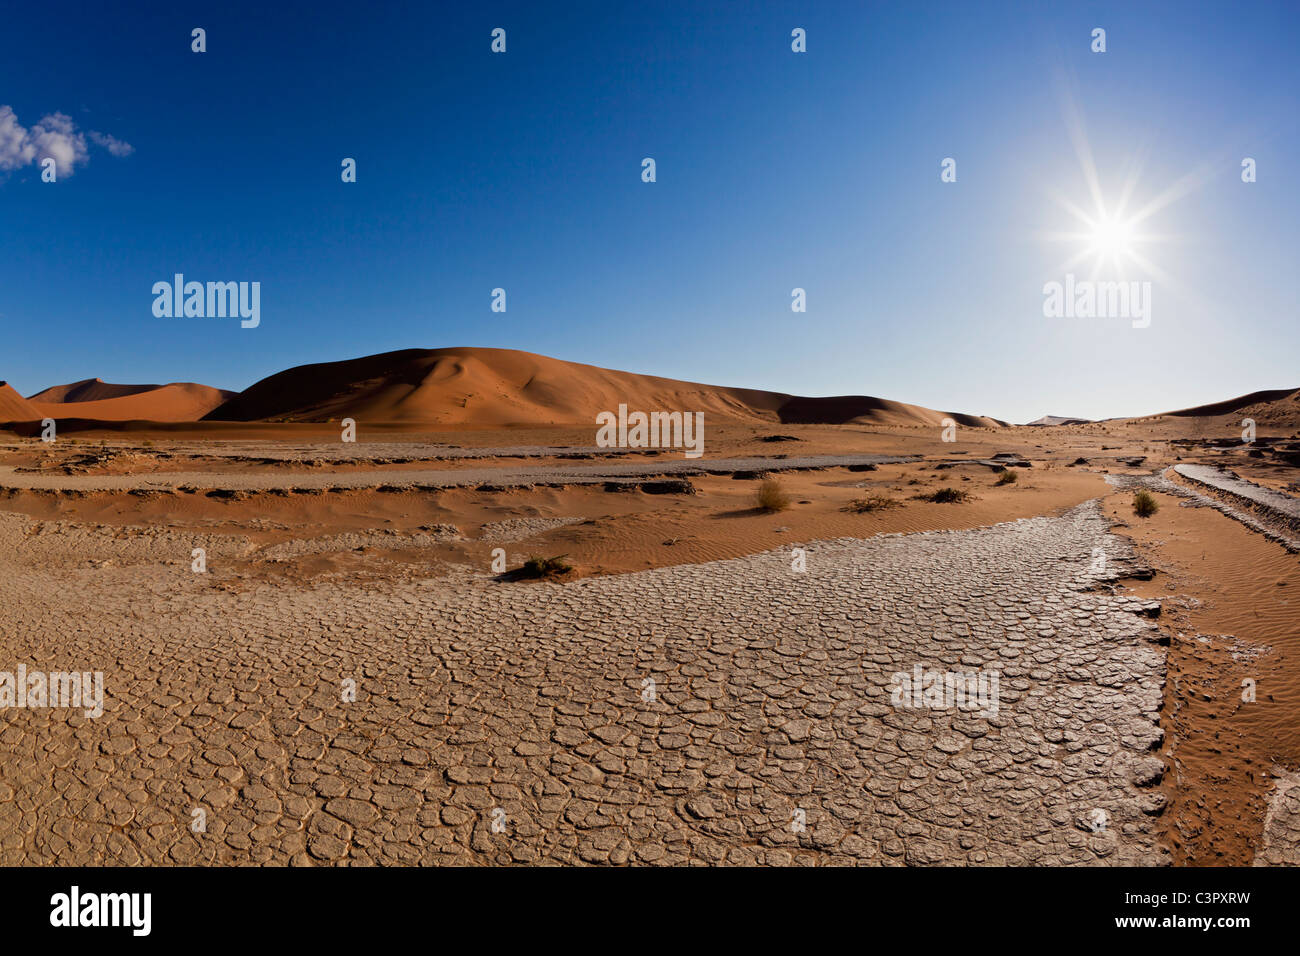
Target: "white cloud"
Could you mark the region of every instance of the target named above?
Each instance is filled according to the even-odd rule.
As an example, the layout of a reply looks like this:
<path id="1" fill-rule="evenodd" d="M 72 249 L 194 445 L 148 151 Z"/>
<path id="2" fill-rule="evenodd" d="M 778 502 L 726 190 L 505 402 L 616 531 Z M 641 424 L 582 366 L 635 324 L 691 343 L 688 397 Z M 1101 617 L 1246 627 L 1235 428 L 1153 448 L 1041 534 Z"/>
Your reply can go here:
<path id="1" fill-rule="evenodd" d="M 11 107 L 7 106 L 0 106 L 0 171 L 10 171 L 29 164 L 36 157 L 35 147 L 31 142 L 27 131 L 20 125 Z"/>
<path id="2" fill-rule="evenodd" d="M 70 117 L 60 113 L 54 113 L 44 118 L 30 130 L 30 134 L 37 151 L 37 159 L 40 163 L 49 156 L 55 160 L 57 173 L 61 176 L 71 175 L 76 167 L 85 163 L 88 155 L 85 137 L 77 129 Z"/>
<path id="3" fill-rule="evenodd" d="M 133 146 L 110 135 L 94 131 L 89 131 L 88 135 L 91 141 L 104 148 L 112 155 L 119 158 L 131 155 L 135 151 Z"/>
<path id="4" fill-rule="evenodd" d="M 15 170 L 52 157 L 59 177 L 71 176 L 75 169 L 88 161 L 87 135 L 93 143 L 104 148 L 113 156 L 122 157 L 130 155 L 134 150 L 132 146 L 110 135 L 92 131 L 83 134 L 69 116 L 58 112 L 47 115 L 29 129 L 22 127 L 10 106 L 0 106 L 0 172 Z"/>

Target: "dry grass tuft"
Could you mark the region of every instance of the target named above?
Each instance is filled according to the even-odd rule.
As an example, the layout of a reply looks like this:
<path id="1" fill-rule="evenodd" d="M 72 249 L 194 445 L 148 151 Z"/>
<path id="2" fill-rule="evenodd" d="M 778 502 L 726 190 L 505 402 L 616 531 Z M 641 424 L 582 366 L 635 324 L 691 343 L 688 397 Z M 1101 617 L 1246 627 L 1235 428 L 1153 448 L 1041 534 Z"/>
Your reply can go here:
<path id="1" fill-rule="evenodd" d="M 923 500 L 938 503 L 962 503 L 970 500 L 972 496 L 968 492 L 955 488 L 945 487 L 931 493 L 913 496 L 915 500 Z"/>
<path id="2" fill-rule="evenodd" d="M 854 513 L 869 513 L 901 506 L 901 501 L 882 495 L 870 495 L 863 498 L 853 500 L 844 510 Z"/>
<path id="3" fill-rule="evenodd" d="M 517 572 L 517 577 L 524 579 L 537 579 L 562 576 L 572 570 L 571 566 L 561 559 L 567 555 L 559 555 L 552 557 L 530 556 Z"/>
<path id="4" fill-rule="evenodd" d="M 790 507 L 791 500 L 777 481 L 769 478 L 763 481 L 757 492 L 758 506 L 762 510 L 770 512 L 784 511 Z"/>
<path id="5" fill-rule="evenodd" d="M 1135 493 L 1133 501 L 1133 511 L 1140 517 L 1144 518 L 1149 517 L 1158 511 L 1159 505 L 1156 499 L 1150 492 L 1145 489 L 1140 489 Z"/>

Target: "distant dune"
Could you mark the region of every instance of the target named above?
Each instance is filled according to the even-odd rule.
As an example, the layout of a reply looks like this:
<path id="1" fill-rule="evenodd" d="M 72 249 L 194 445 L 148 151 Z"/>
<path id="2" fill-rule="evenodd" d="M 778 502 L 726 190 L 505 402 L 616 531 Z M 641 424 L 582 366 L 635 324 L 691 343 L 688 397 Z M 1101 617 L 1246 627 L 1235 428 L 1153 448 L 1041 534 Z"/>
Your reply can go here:
<path id="1" fill-rule="evenodd" d="M 994 426 L 1004 424 L 993 419 L 945 412 L 866 396 L 807 398 L 758 390 L 713 386 L 583 365 L 516 350 L 465 347 L 430 350 L 403 350 L 355 359 L 296 367 L 265 378 L 204 416 L 209 421 L 266 421 L 322 422 L 350 417 L 359 421 L 496 426 L 593 423 L 599 411 L 616 411 L 620 402 L 633 411 L 675 410 L 704 412 L 707 417 L 746 421 L 938 425 L 947 416 L 965 426 Z"/>
<path id="2" fill-rule="evenodd" d="M 1300 389 L 1277 389 L 1258 391 L 1224 401 L 1165 413 L 1169 417 L 1216 417 L 1228 415 L 1255 420 L 1258 424 L 1276 427 L 1300 427 Z"/>
<path id="3" fill-rule="evenodd" d="M 41 403 L 80 403 L 107 400 L 157 389 L 159 385 L 128 385 L 105 383 L 102 379 L 94 378 L 65 385 L 52 386 L 34 395 L 28 396 L 29 401 Z"/>
<path id="4" fill-rule="evenodd" d="M 196 421 L 238 393 L 193 383 L 173 383 L 166 385 L 126 385 L 107 383 L 97 378 L 45 389 L 27 400 L 38 412 L 37 417 L 93 419 L 103 421 L 134 421 L 179 422 Z"/>
<path id="5" fill-rule="evenodd" d="M 1034 421 L 1027 423 L 1027 426 L 1050 426 L 1063 425 L 1086 424 L 1092 421 L 1087 419 L 1074 417 L 1064 416 L 1045 415 Z"/>
<path id="6" fill-rule="evenodd" d="M 1237 427 L 1242 419 L 1251 418 L 1258 426 L 1276 430 L 1300 429 L 1300 389 L 1275 389 L 1257 391 L 1231 399 L 1153 415 L 1109 419 L 1105 421 L 1118 425 L 1152 425 L 1162 422 L 1167 426 L 1175 426 L 1178 419 L 1202 419 L 1192 427 L 1199 428 Z M 1055 426 L 1099 424 L 1087 419 L 1048 415 L 1026 424 L 1030 426 Z"/>
<path id="7" fill-rule="evenodd" d="M 24 398 L 6 382 L 0 380 L 0 421 L 38 421 L 45 417 L 30 401 Z"/>
<path id="8" fill-rule="evenodd" d="M 716 386 L 602 368 L 509 349 L 463 347 L 430 350 L 412 349 L 292 368 L 269 376 L 239 394 L 189 382 L 160 385 L 122 385 L 91 379 L 48 388 L 26 399 L 0 382 L 0 422 L 70 419 L 109 422 L 323 423 L 349 417 L 361 422 L 416 426 L 591 425 L 598 413 L 626 404 L 629 411 L 700 411 L 711 420 L 780 424 L 867 424 L 939 427 L 947 417 L 965 427 L 1001 427 L 1007 423 L 988 417 L 942 411 L 871 396 L 804 397 L 754 389 Z M 1254 419 L 1259 426 L 1280 429 L 1300 428 L 1300 389 L 1281 389 L 1255 392 L 1225 401 L 1125 421 L 1136 423 L 1188 418 Z M 1028 424 L 1049 427 L 1089 423 L 1085 419 L 1048 415 Z"/>

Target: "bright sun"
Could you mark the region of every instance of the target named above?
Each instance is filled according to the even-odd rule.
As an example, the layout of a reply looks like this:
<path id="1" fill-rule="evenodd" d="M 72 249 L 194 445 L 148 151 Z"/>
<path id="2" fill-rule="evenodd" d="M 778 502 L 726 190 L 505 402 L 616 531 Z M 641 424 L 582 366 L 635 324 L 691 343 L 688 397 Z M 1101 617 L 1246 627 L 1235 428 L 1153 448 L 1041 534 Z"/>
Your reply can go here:
<path id="1" fill-rule="evenodd" d="M 1163 203 L 1154 203 L 1135 214 L 1125 210 L 1131 186 L 1125 190 L 1119 201 L 1112 206 L 1105 202 L 1099 186 L 1092 189 L 1095 211 L 1090 213 L 1080 206 L 1058 197 L 1058 201 L 1073 217 L 1077 223 L 1075 231 L 1045 234 L 1042 238 L 1067 241 L 1075 244 L 1075 253 L 1057 271 L 1068 271 L 1078 267 L 1090 268 L 1090 278 L 1113 276 L 1123 278 L 1134 269 L 1163 280 L 1168 277 L 1145 255 L 1150 247 L 1160 242 L 1164 237 L 1147 233 L 1143 228 L 1149 215 Z"/>
<path id="2" fill-rule="evenodd" d="M 1152 231 L 1158 213 L 1213 179 L 1219 167 L 1211 160 L 1165 186 L 1156 196 L 1141 204 L 1134 201 L 1145 152 L 1139 149 L 1125 161 L 1116 193 L 1106 196 L 1079 109 L 1068 89 L 1064 89 L 1062 103 L 1067 131 L 1076 153 L 1088 197 L 1076 203 L 1049 186 L 1048 195 L 1073 219 L 1066 231 L 1041 233 L 1038 238 L 1067 243 L 1074 248 L 1071 255 L 1048 274 L 1053 276 L 1079 269 L 1090 279 L 1127 279 L 1132 273 L 1158 280 L 1172 288 L 1177 282 L 1150 258 L 1161 245 L 1182 241 L 1183 237 Z"/>
<path id="3" fill-rule="evenodd" d="M 1093 225 L 1089 239 L 1090 251 L 1106 259 L 1117 261 L 1130 254 L 1134 236 L 1134 222 L 1113 218 L 1102 218 Z"/>

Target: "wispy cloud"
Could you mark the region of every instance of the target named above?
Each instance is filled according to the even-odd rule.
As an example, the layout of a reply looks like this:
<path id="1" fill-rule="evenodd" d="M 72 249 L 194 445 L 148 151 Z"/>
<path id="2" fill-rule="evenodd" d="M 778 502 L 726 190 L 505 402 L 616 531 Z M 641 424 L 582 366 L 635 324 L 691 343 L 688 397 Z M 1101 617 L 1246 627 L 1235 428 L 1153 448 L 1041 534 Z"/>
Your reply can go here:
<path id="1" fill-rule="evenodd" d="M 104 148 L 112 155 L 116 157 L 125 157 L 130 155 L 135 151 L 133 146 L 110 135 L 94 131 L 89 131 L 88 135 L 92 142 Z"/>
<path id="2" fill-rule="evenodd" d="M 131 145 L 110 135 L 94 131 L 82 132 L 68 115 L 57 112 L 47 115 L 29 129 L 22 126 L 12 108 L 6 105 L 0 107 L 0 172 L 10 172 L 52 157 L 59 177 L 69 176 L 89 159 L 87 139 L 117 157 L 127 156 L 135 151 Z"/>

